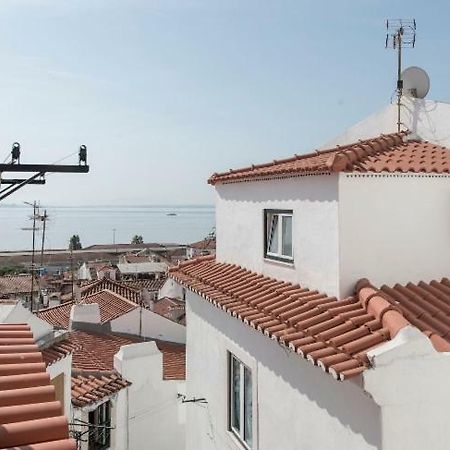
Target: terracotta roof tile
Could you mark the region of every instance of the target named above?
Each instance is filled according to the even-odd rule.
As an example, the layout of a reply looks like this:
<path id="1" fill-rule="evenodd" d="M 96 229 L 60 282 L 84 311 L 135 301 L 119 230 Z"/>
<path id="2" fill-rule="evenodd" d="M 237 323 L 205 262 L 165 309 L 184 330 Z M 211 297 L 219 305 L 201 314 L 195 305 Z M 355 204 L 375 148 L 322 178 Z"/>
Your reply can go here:
<path id="1" fill-rule="evenodd" d="M 165 282 L 167 278 L 165 275 L 161 275 L 159 278 L 155 279 L 130 280 L 122 280 L 120 283 L 125 286 L 135 289 L 139 291 L 146 289 L 150 292 L 157 291 L 162 287 Z M 139 301 L 139 299 L 134 300 Z M 131 297 L 130 300 L 133 300 Z"/>
<path id="2" fill-rule="evenodd" d="M 413 317 L 411 310 L 401 306 L 407 304 L 404 291 L 394 300 L 392 289 L 384 288 L 380 292 L 366 280 L 361 280 L 357 285 L 357 296 L 339 300 L 306 288 L 259 275 L 235 265 L 215 262 L 214 257 L 201 257 L 181 264 L 170 270 L 169 276 L 192 290 L 219 308 L 295 352 L 340 380 L 358 375 L 369 366 L 367 352 L 393 338 L 401 328 L 411 324 L 416 325 L 414 317 L 424 322 L 427 333 L 438 350 L 445 348 L 444 341 L 450 330 L 450 317 L 434 311 L 434 317 L 425 312 Z M 450 306 L 450 284 L 445 278 L 441 283 L 432 282 L 428 287 L 434 287 L 435 303 L 446 298 Z M 421 312 L 429 310 L 429 304 L 422 300 Z M 387 300 L 383 294 L 388 289 L 392 301 Z M 404 303 L 396 303 L 400 297 Z M 393 291 L 398 292 L 402 290 L 398 287 Z M 440 338 L 438 343 L 436 335 Z"/>
<path id="3" fill-rule="evenodd" d="M 81 299 L 80 304 L 89 304 L 98 303 L 100 310 L 101 323 L 105 323 L 115 319 L 129 312 L 137 307 L 137 304 L 111 291 L 105 289 L 98 292 L 92 293 L 88 296 Z M 70 301 L 60 305 L 40 310 L 35 313 L 40 319 L 44 320 L 54 326 L 54 327 L 68 329 L 69 327 L 71 309 L 75 302 Z"/>
<path id="4" fill-rule="evenodd" d="M 99 392 L 107 393 L 112 389 L 121 389 L 129 384 L 116 373 L 114 367 L 114 356 L 122 346 L 145 341 L 141 338 L 111 334 L 103 334 L 78 330 L 68 333 L 65 339 L 43 350 L 44 361 L 52 361 L 53 355 L 57 355 L 71 348 L 72 356 L 72 401 L 75 397 L 74 404 L 80 406 L 83 401 L 85 405 L 89 398 L 82 395 L 81 391 L 74 388 L 74 384 L 90 391 L 97 389 L 97 393 L 92 393 L 91 403 L 100 400 Z M 185 345 L 161 341 L 155 341 L 163 356 L 163 379 L 168 380 L 180 380 L 185 379 Z"/>
<path id="5" fill-rule="evenodd" d="M 50 376 L 46 373 L 42 355 L 34 342 L 33 336 L 29 326 L 25 324 L 10 325 L 0 324 L 0 442 L 3 448 L 28 448 L 69 449 L 76 450 L 75 440 L 69 439 L 67 419 L 62 415 L 62 409 L 60 403 L 56 400 L 54 387 L 50 383 Z"/>
<path id="6" fill-rule="evenodd" d="M 450 351 L 450 279 L 444 278 L 440 281 L 434 280 L 428 283 L 422 281 L 417 284 L 409 283 L 404 286 L 397 284 L 394 287 L 382 286 L 379 292 L 384 298 L 398 309 L 409 322 L 428 335 L 438 351 Z"/>
<path id="7" fill-rule="evenodd" d="M 208 180 L 209 184 L 238 182 L 259 179 L 265 179 L 289 177 L 309 173 L 354 172 L 402 172 L 425 173 L 450 173 L 450 151 L 446 148 L 418 140 L 406 140 L 406 132 L 385 135 L 330 149 L 302 155 L 295 155 L 294 157 L 265 164 L 255 165 L 222 173 L 215 173 Z"/>
<path id="8" fill-rule="evenodd" d="M 99 375 L 87 375 L 89 376 L 77 375 L 72 377 L 72 387 L 71 392 L 72 404 L 79 407 L 85 406 L 89 404 L 97 402 L 116 393 L 125 387 L 129 386 L 131 384 L 118 374 L 113 372 L 114 373 L 106 373 Z"/>
<path id="9" fill-rule="evenodd" d="M 0 297 L 15 296 L 13 295 L 30 293 L 31 289 L 31 275 L 13 275 L 9 276 L 0 276 Z M 34 287 L 34 292 L 38 291 L 38 284 L 35 280 Z"/>
<path id="10" fill-rule="evenodd" d="M 141 299 L 141 295 L 139 289 L 122 282 L 118 282 L 107 278 L 102 279 L 85 283 L 81 286 L 81 296 L 86 297 L 104 290 L 108 290 L 136 303 L 139 303 Z M 71 294 L 67 294 L 62 296 L 62 300 L 71 300 L 72 298 Z"/>

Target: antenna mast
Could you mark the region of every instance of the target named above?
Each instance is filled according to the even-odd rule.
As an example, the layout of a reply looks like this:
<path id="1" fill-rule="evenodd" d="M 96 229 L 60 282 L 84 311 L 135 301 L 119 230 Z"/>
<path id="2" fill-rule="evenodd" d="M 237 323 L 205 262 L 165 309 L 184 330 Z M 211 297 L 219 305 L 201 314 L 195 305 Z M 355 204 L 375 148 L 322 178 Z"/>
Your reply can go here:
<path id="1" fill-rule="evenodd" d="M 402 48 L 415 48 L 416 28 L 416 23 L 415 19 L 392 19 L 386 21 L 386 27 L 387 31 L 385 44 L 385 48 L 390 48 L 397 50 L 398 56 L 397 65 L 397 85 L 396 89 L 397 95 L 397 131 L 400 132 L 402 123 L 401 120 L 401 100 L 403 93 L 403 82 L 401 74 L 402 60 Z"/>

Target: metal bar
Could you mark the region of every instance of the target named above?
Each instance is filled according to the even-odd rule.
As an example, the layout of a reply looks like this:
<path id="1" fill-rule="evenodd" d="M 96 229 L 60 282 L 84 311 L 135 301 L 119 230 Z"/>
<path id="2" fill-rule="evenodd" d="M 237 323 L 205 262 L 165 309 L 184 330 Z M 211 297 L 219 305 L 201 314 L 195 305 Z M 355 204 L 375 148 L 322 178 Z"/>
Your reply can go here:
<path id="1" fill-rule="evenodd" d="M 47 172 L 58 173 L 89 173 L 89 165 L 64 165 L 42 164 L 0 164 L 0 172 L 38 172 L 43 174 Z"/>
<path id="2" fill-rule="evenodd" d="M 5 189 L 9 189 L 8 191 L 3 193 L 3 195 L 0 191 L 0 201 L 4 199 L 27 184 L 31 181 L 32 181 L 41 176 L 44 174 L 39 172 L 35 174 L 21 183 L 17 185 L 12 185 L 8 188 Z"/>
<path id="3" fill-rule="evenodd" d="M 1 184 L 10 185 L 14 185 L 22 183 L 26 179 L 1 179 Z M 38 180 L 34 180 L 27 183 L 30 184 L 37 184 L 42 185 L 46 183 L 46 180 L 44 179 L 36 179 Z"/>

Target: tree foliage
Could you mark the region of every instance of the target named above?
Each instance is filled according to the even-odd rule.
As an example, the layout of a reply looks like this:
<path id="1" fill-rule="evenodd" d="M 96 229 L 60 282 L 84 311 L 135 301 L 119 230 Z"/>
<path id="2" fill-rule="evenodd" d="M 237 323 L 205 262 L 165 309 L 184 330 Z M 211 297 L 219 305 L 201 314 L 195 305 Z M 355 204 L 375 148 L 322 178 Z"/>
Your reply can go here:
<path id="1" fill-rule="evenodd" d="M 131 241 L 131 244 L 142 244 L 144 243 L 142 235 L 134 235 Z"/>
<path id="2" fill-rule="evenodd" d="M 82 246 L 79 235 L 74 235 L 70 238 L 69 243 L 69 250 L 78 250 L 82 249 Z"/>

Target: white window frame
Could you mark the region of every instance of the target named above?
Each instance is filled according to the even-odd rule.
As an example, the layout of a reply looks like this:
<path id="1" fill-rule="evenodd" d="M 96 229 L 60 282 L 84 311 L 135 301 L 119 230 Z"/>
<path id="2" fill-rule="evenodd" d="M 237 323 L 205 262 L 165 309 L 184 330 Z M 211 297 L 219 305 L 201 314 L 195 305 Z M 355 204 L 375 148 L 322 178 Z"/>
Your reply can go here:
<path id="1" fill-rule="evenodd" d="M 264 242 L 265 258 L 292 263 L 294 262 L 294 250 L 293 233 L 294 225 L 293 210 L 278 210 L 266 209 L 264 212 L 264 221 L 265 227 L 264 234 L 265 244 Z M 284 217 L 291 217 L 291 243 L 292 255 L 285 255 L 282 253 L 283 249 L 283 242 L 282 238 Z M 278 246 L 278 252 L 276 253 L 269 251 L 271 234 L 271 224 L 274 216 L 278 216 L 278 228 L 277 232 Z"/>
<path id="2" fill-rule="evenodd" d="M 254 395 L 253 384 L 254 382 L 252 369 L 241 361 L 237 356 L 230 352 L 228 352 L 229 370 L 228 385 L 229 383 L 229 400 L 228 405 L 229 415 L 229 429 L 242 445 L 245 449 L 250 450 L 254 447 L 254 436 L 253 432 L 255 424 L 253 415 L 254 407 L 253 409 Z M 240 426 L 240 430 L 238 430 L 233 426 L 235 414 L 233 406 L 234 404 L 233 391 L 233 359 L 239 364 L 239 405 L 240 415 L 239 420 Z M 249 412 L 246 410 L 245 405 L 245 370 L 249 370 L 251 383 L 250 390 L 252 397 L 252 405 Z M 251 414 L 252 429 L 251 432 L 251 445 L 245 439 L 245 433 L 246 431 L 245 426 L 246 422 L 245 417 L 248 412 Z"/>

